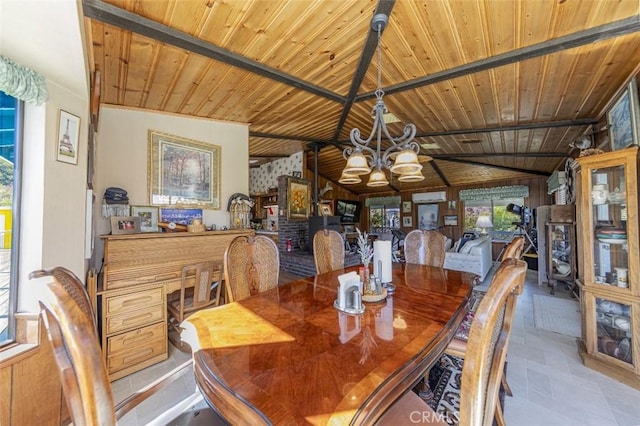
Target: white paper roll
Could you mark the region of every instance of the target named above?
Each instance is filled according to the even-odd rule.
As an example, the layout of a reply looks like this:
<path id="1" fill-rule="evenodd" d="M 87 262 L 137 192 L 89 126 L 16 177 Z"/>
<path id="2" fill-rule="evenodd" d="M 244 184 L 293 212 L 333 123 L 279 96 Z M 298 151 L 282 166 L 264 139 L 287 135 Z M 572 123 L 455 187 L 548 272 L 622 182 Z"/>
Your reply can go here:
<path id="1" fill-rule="evenodd" d="M 374 263 L 374 275 L 380 278 L 382 283 L 388 283 L 392 281 L 392 250 L 391 241 L 376 240 L 373 244 L 374 250 L 374 255 L 373 259 Z M 381 267 L 381 271 L 378 269 Z"/>

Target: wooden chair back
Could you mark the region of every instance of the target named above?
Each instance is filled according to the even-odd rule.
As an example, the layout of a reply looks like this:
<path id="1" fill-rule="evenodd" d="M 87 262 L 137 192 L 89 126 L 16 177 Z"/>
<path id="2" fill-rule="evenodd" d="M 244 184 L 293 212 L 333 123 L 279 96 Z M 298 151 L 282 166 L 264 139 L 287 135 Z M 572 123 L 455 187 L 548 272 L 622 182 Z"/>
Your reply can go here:
<path id="1" fill-rule="evenodd" d="M 116 425 L 116 416 L 111 388 L 92 314 L 89 303 L 89 299 L 84 286 L 74 274 L 63 268 L 31 272 L 30 278 L 38 278 L 51 275 L 55 280 L 47 285 L 51 293 L 40 299 L 41 313 L 53 350 L 55 360 L 59 370 L 64 395 L 73 423 L 77 425 Z"/>
<path id="2" fill-rule="evenodd" d="M 514 237 L 510 243 L 506 246 L 503 252 L 501 260 L 504 260 L 509 258 L 520 259 L 522 255 L 522 252 L 524 248 L 525 237 L 521 235 Z"/>
<path id="3" fill-rule="evenodd" d="M 262 235 L 254 236 L 238 236 L 231 241 L 224 254 L 224 269 L 226 293 L 228 302 L 240 300 L 266 290 L 277 287 L 279 278 L 279 253 L 275 242 L 270 238 Z"/>
<path id="4" fill-rule="evenodd" d="M 313 246 L 314 258 L 316 270 L 316 274 L 320 274 L 331 271 L 344 268 L 345 245 L 341 234 L 334 230 L 323 229 L 316 232 L 313 238 Z"/>
<path id="5" fill-rule="evenodd" d="M 185 266 L 182 271 L 181 281 L 180 298 L 169 304 L 168 309 L 170 316 L 176 320 L 179 325 L 187 316 L 196 311 L 201 309 L 218 305 L 220 300 L 221 283 L 222 275 L 221 265 L 217 262 L 209 261 Z M 218 282 L 213 289 L 212 286 L 214 282 Z M 194 289 L 191 297 L 190 293 L 190 289 Z"/>
<path id="6" fill-rule="evenodd" d="M 410 263 L 441 267 L 444 265 L 446 249 L 446 236 L 438 231 L 432 230 L 413 230 L 406 235 L 404 242 L 404 253 L 406 262 Z"/>
<path id="7" fill-rule="evenodd" d="M 527 269 L 526 262 L 512 258 L 504 260 L 496 271 L 492 284 L 477 309 L 470 331 L 462 372 L 460 402 L 460 424 L 489 426 L 493 424 L 508 346 L 517 297 L 522 293 Z"/>

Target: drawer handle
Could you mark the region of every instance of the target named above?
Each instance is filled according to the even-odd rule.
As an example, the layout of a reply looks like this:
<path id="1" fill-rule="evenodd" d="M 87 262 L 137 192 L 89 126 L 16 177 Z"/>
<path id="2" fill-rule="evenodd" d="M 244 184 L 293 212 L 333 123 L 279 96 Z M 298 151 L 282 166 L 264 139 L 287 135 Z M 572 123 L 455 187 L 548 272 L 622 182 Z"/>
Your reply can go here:
<path id="1" fill-rule="evenodd" d="M 142 334 L 140 334 L 140 330 L 138 330 L 137 335 L 123 339 L 122 345 L 127 345 L 130 343 L 135 342 L 141 340 L 145 340 L 145 339 L 153 337 L 154 332 L 148 331 Z"/>
<path id="2" fill-rule="evenodd" d="M 144 357 L 151 353 L 153 353 L 153 349 L 151 348 L 147 348 L 135 354 L 122 359 L 123 360 L 123 364 L 127 364 L 139 358 Z"/>
<path id="3" fill-rule="evenodd" d="M 147 313 L 127 318 L 122 321 L 123 325 L 125 325 L 138 322 L 141 320 L 153 317 L 153 313 L 149 312 Z"/>
<path id="4" fill-rule="evenodd" d="M 177 273 L 173 272 L 175 273 L 168 273 L 155 276 L 154 279 L 156 281 L 160 281 L 167 280 L 175 278 L 177 278 Z"/>
<path id="5" fill-rule="evenodd" d="M 143 303 L 152 301 L 153 299 L 152 297 L 147 295 L 147 296 L 135 298 L 136 299 L 129 299 L 122 302 L 122 307 L 126 306 L 142 304 Z"/>

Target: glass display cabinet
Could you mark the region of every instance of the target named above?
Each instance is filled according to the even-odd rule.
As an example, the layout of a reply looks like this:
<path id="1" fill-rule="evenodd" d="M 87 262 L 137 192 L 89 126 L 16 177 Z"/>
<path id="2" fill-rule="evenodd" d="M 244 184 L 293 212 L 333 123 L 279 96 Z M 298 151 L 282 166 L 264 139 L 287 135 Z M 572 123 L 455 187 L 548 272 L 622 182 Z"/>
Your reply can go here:
<path id="1" fill-rule="evenodd" d="M 578 244 L 581 252 L 583 269 L 582 328 L 581 358 L 586 365 L 640 390 L 640 287 L 640 278 L 638 214 L 638 146 L 608 153 L 582 157 L 577 160 L 581 169 L 581 183 L 578 198 L 579 213 Z"/>

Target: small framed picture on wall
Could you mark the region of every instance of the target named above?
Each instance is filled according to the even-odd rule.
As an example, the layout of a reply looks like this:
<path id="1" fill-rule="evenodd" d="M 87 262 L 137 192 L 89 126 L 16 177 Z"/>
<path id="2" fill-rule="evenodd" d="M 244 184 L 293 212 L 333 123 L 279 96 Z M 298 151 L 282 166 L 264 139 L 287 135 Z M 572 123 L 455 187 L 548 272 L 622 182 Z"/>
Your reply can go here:
<path id="1" fill-rule="evenodd" d="M 403 219 L 403 227 L 412 227 L 412 217 L 410 216 L 404 216 Z"/>
<path id="2" fill-rule="evenodd" d="M 412 202 L 410 201 L 404 201 L 402 204 L 402 212 L 405 213 L 411 213 L 412 206 Z"/>
<path id="3" fill-rule="evenodd" d="M 447 226 L 457 226 L 458 224 L 458 216 L 456 215 L 445 215 L 443 216 L 444 220 L 444 225 Z"/>

